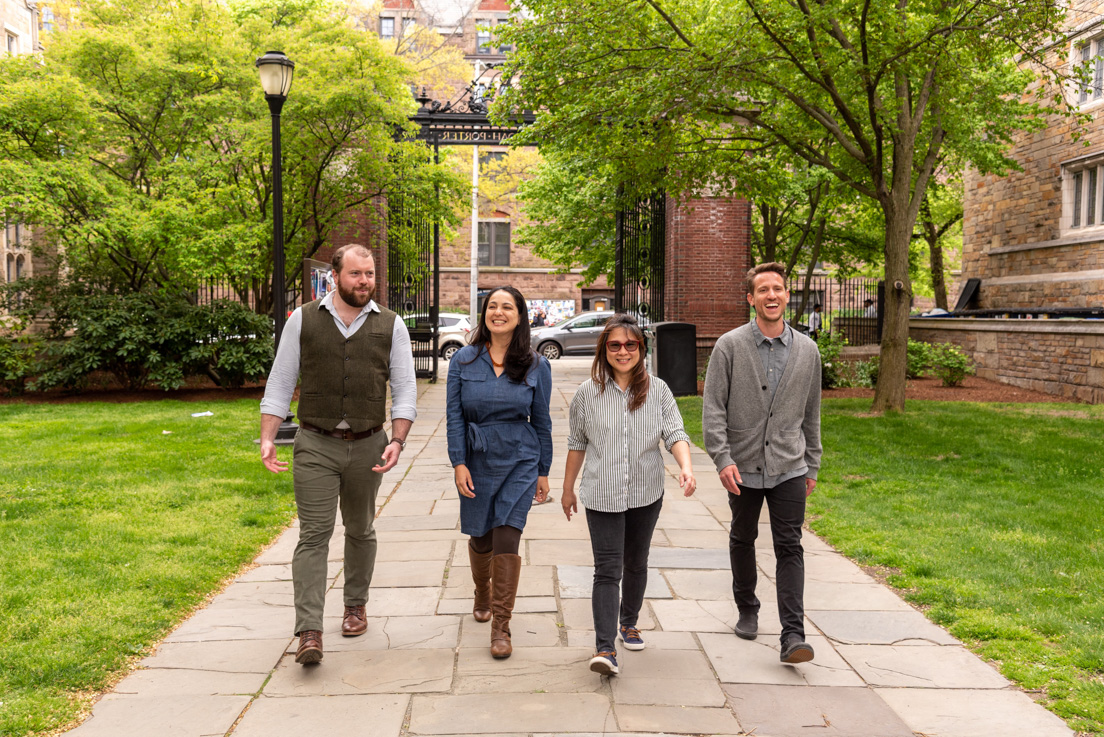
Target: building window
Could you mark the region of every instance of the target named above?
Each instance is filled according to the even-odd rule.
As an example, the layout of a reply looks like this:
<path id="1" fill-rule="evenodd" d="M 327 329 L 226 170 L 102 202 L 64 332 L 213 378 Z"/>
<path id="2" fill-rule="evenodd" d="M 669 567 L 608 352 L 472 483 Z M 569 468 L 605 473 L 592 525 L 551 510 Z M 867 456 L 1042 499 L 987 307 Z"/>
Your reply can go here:
<path id="1" fill-rule="evenodd" d="M 1104 225 L 1104 154 L 1091 154 L 1062 164 L 1062 209 L 1061 230 L 1066 231 L 1090 228 L 1099 228 Z"/>
<path id="2" fill-rule="evenodd" d="M 25 257 L 21 255 L 16 258 L 15 263 L 15 280 L 19 280 L 23 277 L 25 269 Z"/>
<path id="3" fill-rule="evenodd" d="M 476 21 L 477 29 L 477 54 L 486 55 L 493 53 L 492 42 L 492 35 L 489 27 L 490 21 L 485 19 Z"/>
<path id="4" fill-rule="evenodd" d="M 509 44 L 501 44 L 498 49 L 500 53 L 505 54 L 513 50 L 513 46 Z M 509 18 L 502 18 L 498 20 L 498 25 L 501 26 L 510 22 Z"/>
<path id="5" fill-rule="evenodd" d="M 415 23 L 415 19 L 407 17 L 401 19 L 401 32 L 404 37 L 411 31 Z"/>
<path id="6" fill-rule="evenodd" d="M 22 226 L 17 222 L 9 222 L 6 223 L 5 231 L 7 248 L 12 249 L 18 248 L 22 246 Z"/>
<path id="7" fill-rule="evenodd" d="M 11 34 L 5 34 L 6 40 L 6 49 L 9 55 L 14 55 L 17 53 L 18 45 L 18 40 L 16 36 Z"/>
<path id="8" fill-rule="evenodd" d="M 479 152 L 480 164 L 481 171 L 490 165 L 498 164 L 506 159 L 506 152 L 502 151 L 485 151 L 481 149 Z"/>
<path id="9" fill-rule="evenodd" d="M 1101 99 L 1104 95 L 1104 37 L 1086 41 L 1075 47 L 1074 52 L 1075 63 L 1082 67 L 1087 69 L 1088 83 L 1081 86 L 1078 95 L 1078 103 L 1083 104 Z"/>
<path id="10" fill-rule="evenodd" d="M 483 266 L 509 266 L 510 260 L 510 222 L 479 222 L 478 227 L 478 265 Z"/>
<path id="11" fill-rule="evenodd" d="M 42 23 L 43 29 L 47 32 L 53 32 L 55 25 L 55 21 L 53 11 L 48 7 L 44 7 L 42 11 Z"/>
<path id="12" fill-rule="evenodd" d="M 8 283 L 15 281 L 15 256 L 9 253 L 6 259 L 6 279 Z"/>
<path id="13" fill-rule="evenodd" d="M 385 39 L 393 39 L 395 35 L 395 17 L 380 17 L 380 38 Z"/>

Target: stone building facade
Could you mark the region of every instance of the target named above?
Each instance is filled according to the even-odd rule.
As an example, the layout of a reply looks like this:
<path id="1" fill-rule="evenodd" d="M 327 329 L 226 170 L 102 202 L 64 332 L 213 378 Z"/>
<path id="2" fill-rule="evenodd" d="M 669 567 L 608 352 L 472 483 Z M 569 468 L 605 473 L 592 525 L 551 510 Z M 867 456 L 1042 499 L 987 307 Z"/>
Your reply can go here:
<path id="1" fill-rule="evenodd" d="M 1077 0 L 1072 5 L 1066 32 L 1050 47 L 1051 63 L 1066 72 L 1074 65 L 1088 65 L 1091 82 L 1083 87 L 1070 83 L 1061 92 L 1091 119 L 1077 131 L 1070 119 L 1053 115 L 1044 130 L 1017 135 L 1011 154 L 1023 169 L 1003 177 L 969 173 L 965 180 L 962 280 L 973 278 L 982 280 L 975 307 L 983 309 L 1104 308 L 1104 0 Z M 942 322 L 914 318 L 909 325 L 913 337 L 957 341 L 973 353 L 981 376 L 1086 401 L 1104 402 L 1104 328 L 1098 320 L 1029 321 L 1025 320 L 973 319 Z"/>

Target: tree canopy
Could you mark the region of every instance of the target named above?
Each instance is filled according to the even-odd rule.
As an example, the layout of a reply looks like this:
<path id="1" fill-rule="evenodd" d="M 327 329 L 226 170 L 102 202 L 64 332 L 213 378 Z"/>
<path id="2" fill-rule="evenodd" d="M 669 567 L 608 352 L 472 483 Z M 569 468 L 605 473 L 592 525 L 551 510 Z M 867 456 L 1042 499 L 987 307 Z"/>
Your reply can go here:
<path id="1" fill-rule="evenodd" d="M 268 308 L 271 268 L 271 121 L 252 62 L 268 49 L 282 49 L 297 63 L 294 85 L 282 114 L 285 243 L 290 284 L 298 278 L 303 258 L 315 253 L 336 229 L 362 218 L 383 217 L 377 198 L 394 190 L 421 199 L 429 213 L 447 219 L 459 185 L 447 168 L 428 162 L 424 146 L 396 135 L 414 108 L 409 85 L 413 70 L 375 37 L 362 31 L 341 7 L 314 0 L 277 3 L 250 1 L 228 7 L 203 0 L 183 0 L 174 3 L 94 2 L 82 6 L 79 24 L 52 35 L 43 64 L 29 58 L 0 59 L 0 208 L 42 229 L 43 241 L 55 248 L 69 275 L 114 291 L 189 290 L 204 278 L 230 277 L 243 297 L 251 290 L 260 311 Z M 433 194 L 442 189 L 441 206 Z"/>
<path id="2" fill-rule="evenodd" d="M 1040 61 L 1052 34 L 1063 22 L 1063 6 L 1055 0 L 954 0 L 935 4 L 920 0 L 720 1 L 712 0 L 531 0 L 504 37 L 518 48 L 512 63 L 524 82 L 510 91 L 506 104 L 539 110 L 542 115 L 518 142 L 538 143 L 550 159 L 561 153 L 607 164 L 626 193 L 638 194 L 661 185 L 671 193 L 732 190 L 752 194 L 778 171 L 768 162 L 781 151 L 823 171 L 880 210 L 884 222 L 883 263 L 888 286 L 880 378 L 874 409 L 903 409 L 908 307 L 912 290 L 908 268 L 911 234 L 934 171 L 949 158 L 987 172 L 1004 172 L 1016 166 L 1005 154 L 1015 132 L 1040 127 L 1051 102 L 1026 95 L 1034 77 L 1028 63 Z"/>

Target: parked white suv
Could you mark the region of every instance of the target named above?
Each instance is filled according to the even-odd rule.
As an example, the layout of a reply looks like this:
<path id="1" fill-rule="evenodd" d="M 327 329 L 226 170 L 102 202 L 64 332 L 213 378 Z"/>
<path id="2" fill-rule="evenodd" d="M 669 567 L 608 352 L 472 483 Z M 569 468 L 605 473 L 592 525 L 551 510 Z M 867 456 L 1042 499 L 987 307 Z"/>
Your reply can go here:
<path id="1" fill-rule="evenodd" d="M 441 359 L 450 360 L 455 353 L 466 345 L 471 328 L 468 315 L 460 313 L 439 313 L 439 347 Z"/>

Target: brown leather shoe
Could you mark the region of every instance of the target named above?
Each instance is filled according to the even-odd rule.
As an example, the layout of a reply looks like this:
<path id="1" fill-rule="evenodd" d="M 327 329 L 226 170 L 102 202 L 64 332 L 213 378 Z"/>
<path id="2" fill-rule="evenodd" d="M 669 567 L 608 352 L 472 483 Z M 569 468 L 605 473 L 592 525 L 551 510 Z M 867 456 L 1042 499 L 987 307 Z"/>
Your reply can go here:
<path id="1" fill-rule="evenodd" d="M 306 665 L 319 663 L 323 659 L 322 636 L 322 632 L 314 630 L 307 630 L 300 633 L 300 639 L 299 646 L 296 653 L 295 660 L 298 664 Z"/>
<path id="2" fill-rule="evenodd" d="M 492 558 L 492 582 L 493 598 L 492 605 L 493 619 L 491 631 L 491 646 L 490 651 L 493 657 L 498 659 L 507 658 L 512 654 L 511 634 L 509 624 L 512 614 L 520 575 L 521 559 L 519 555 L 511 554 L 499 554 Z"/>
<path id="3" fill-rule="evenodd" d="M 478 622 L 485 622 L 490 621 L 492 614 L 491 609 L 492 587 L 491 583 L 492 575 L 491 565 L 492 559 L 492 552 L 479 553 L 474 550 L 469 543 L 468 549 L 473 580 L 475 585 L 474 594 L 473 617 Z"/>
<path id="4" fill-rule="evenodd" d="M 344 616 L 342 626 L 342 635 L 346 637 L 352 637 L 364 634 L 367 630 L 366 609 L 365 605 L 350 606 L 346 605 L 344 611 Z"/>

